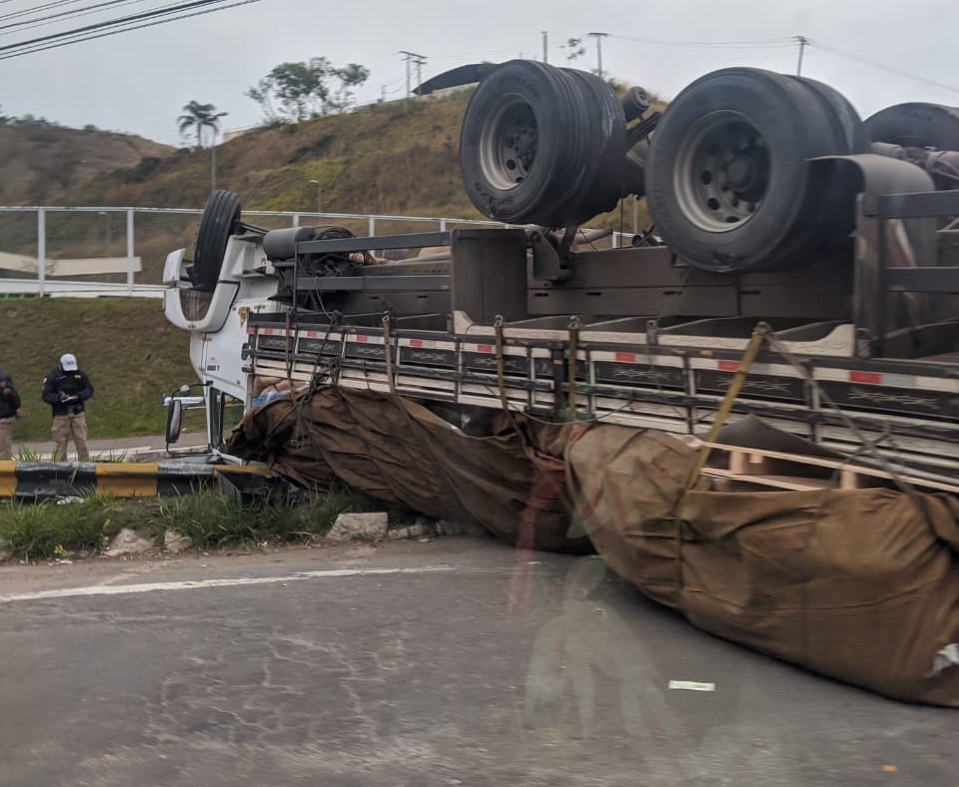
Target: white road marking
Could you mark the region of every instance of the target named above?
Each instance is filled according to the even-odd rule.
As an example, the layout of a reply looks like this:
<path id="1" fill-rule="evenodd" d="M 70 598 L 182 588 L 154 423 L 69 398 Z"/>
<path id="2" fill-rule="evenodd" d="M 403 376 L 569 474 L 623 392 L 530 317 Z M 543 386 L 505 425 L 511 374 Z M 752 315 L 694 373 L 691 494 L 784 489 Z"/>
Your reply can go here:
<path id="1" fill-rule="evenodd" d="M 95 596 L 136 594 L 153 592 L 285 583 L 313 579 L 374 575 L 420 574 L 453 571 L 458 569 L 448 566 L 425 566 L 410 568 L 352 569 L 337 569 L 308 571 L 282 576 L 248 577 L 196 580 L 118 585 L 105 585 L 47 590 L 0 595 L 0 604 L 20 601 Z"/>
<path id="2" fill-rule="evenodd" d="M 715 691 L 715 683 L 709 682 L 680 681 L 676 680 L 670 680 L 668 684 L 668 689 L 678 689 L 696 691 L 703 691 L 710 692 Z"/>

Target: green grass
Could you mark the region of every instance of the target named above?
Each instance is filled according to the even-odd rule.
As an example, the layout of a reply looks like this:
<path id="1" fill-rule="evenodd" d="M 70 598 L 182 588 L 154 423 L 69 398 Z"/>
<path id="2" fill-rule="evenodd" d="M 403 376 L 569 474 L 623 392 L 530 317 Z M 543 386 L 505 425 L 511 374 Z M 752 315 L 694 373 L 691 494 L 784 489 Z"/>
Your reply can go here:
<path id="1" fill-rule="evenodd" d="M 164 434 L 166 410 L 160 403 L 160 392 L 196 379 L 189 361 L 187 334 L 167 324 L 160 301 L 149 299 L 0 299 L 0 364 L 12 377 L 23 401 L 23 418 L 14 424 L 14 441 L 50 441 L 51 408 L 41 401 L 42 379 L 65 351 L 74 353 L 94 384 L 95 394 L 86 407 L 89 439 Z"/>
<path id="2" fill-rule="evenodd" d="M 208 549 L 267 543 L 287 543 L 313 539 L 326 533 L 341 512 L 382 510 L 383 506 L 362 494 L 338 486 L 329 492 L 312 494 L 293 504 L 283 496 L 276 495 L 265 498 L 250 506 L 239 507 L 226 497 L 208 490 L 178 497 L 117 500 L 109 497 L 85 496 L 74 502 L 48 500 L 36 503 L 13 502 L 0 506 L 0 542 L 6 545 L 15 558 L 35 561 L 77 553 L 99 552 L 121 528 L 132 528 L 161 547 L 167 529 L 190 538 L 195 548 Z"/>
<path id="3" fill-rule="evenodd" d="M 9 548 L 16 557 L 28 560 L 51 558 L 65 553 L 92 551 L 100 548 L 108 535 L 113 514 L 119 504 L 110 498 L 89 496 L 77 502 L 66 503 L 50 500 L 34 503 L 11 503 L 0 510 L 0 538 Z"/>
<path id="4" fill-rule="evenodd" d="M 191 495 L 161 499 L 159 503 L 159 518 L 163 526 L 191 539 L 194 545 L 201 548 L 215 548 L 251 542 L 258 543 L 309 539 L 323 535 L 328 531 L 340 513 L 374 509 L 383 507 L 363 495 L 340 487 L 325 493 L 312 495 L 299 505 L 292 506 L 279 495 L 267 497 L 249 506 L 239 507 L 230 500 L 213 492 L 201 492 Z"/>

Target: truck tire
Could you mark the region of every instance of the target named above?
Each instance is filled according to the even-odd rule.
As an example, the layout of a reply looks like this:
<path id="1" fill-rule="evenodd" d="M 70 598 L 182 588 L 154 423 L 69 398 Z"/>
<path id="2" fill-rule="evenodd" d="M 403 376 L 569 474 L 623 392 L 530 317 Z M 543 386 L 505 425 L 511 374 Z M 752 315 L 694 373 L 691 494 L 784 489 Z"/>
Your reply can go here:
<path id="1" fill-rule="evenodd" d="M 732 273 L 787 267 L 825 239 L 829 229 L 821 195 L 808 188 L 808 159 L 823 155 L 846 154 L 856 145 L 858 120 L 848 102 L 838 100 L 831 90 L 812 82 L 757 69 L 728 68 L 705 75 L 683 90 L 667 109 L 653 136 L 647 173 L 647 199 L 653 220 L 664 241 L 686 262 L 704 270 Z"/>
<path id="2" fill-rule="evenodd" d="M 829 85 L 807 77 L 793 77 L 824 102 L 833 122 L 845 141 L 851 154 L 868 152 L 870 140 L 864 124 L 857 111 L 846 97 Z"/>
<path id="3" fill-rule="evenodd" d="M 865 122 L 866 133 L 871 141 L 900 145 L 904 147 L 933 148 L 939 150 L 959 151 L 959 108 L 955 108 L 931 103 L 914 102 L 895 105 L 881 110 L 870 117 Z"/>
<path id="4" fill-rule="evenodd" d="M 622 104 L 609 84 L 595 74 L 571 69 L 563 69 L 567 76 L 575 82 L 579 90 L 583 106 L 588 111 L 590 118 L 590 144 L 586 170 L 578 193 L 582 195 L 580 201 L 570 209 L 570 214 L 576 217 L 573 222 L 578 224 L 587 221 L 597 215 L 613 209 L 623 194 L 624 172 L 627 149 L 626 117 Z"/>
<path id="5" fill-rule="evenodd" d="M 195 289 L 210 292 L 214 290 L 219 277 L 228 241 L 240 220 L 241 214 L 241 203 L 237 194 L 226 190 L 217 190 L 209 197 L 202 215 L 196 239 L 191 279 Z"/>
<path id="6" fill-rule="evenodd" d="M 850 200 L 848 190 L 821 183 L 814 184 L 808 182 L 807 190 L 814 187 L 819 190 L 810 193 L 819 207 L 816 217 L 810 218 L 806 226 L 794 228 L 791 246 L 785 245 L 779 248 L 780 265 L 790 263 L 798 255 L 808 256 L 808 251 L 812 246 L 840 242 L 849 238 L 854 228 L 855 218 L 854 200 Z M 835 133 L 842 139 L 848 154 L 864 153 L 869 150 L 870 141 L 863 122 L 853 105 L 840 93 L 829 85 L 806 77 L 790 77 L 803 85 L 809 93 L 821 102 Z M 818 233 L 815 237 L 811 234 L 813 229 Z"/>
<path id="7" fill-rule="evenodd" d="M 535 224 L 558 227 L 581 223 L 591 217 L 591 205 L 608 202 L 608 180 L 616 154 L 619 122 L 626 128 L 619 106 L 614 114 L 609 101 L 592 79 L 576 76 L 545 64 L 518 60 L 504 63 L 484 79 L 471 98 L 462 122 L 460 140 L 460 163 L 464 186 L 473 204 L 487 217 L 510 224 Z M 600 193 L 594 196 L 591 190 L 595 187 Z"/>

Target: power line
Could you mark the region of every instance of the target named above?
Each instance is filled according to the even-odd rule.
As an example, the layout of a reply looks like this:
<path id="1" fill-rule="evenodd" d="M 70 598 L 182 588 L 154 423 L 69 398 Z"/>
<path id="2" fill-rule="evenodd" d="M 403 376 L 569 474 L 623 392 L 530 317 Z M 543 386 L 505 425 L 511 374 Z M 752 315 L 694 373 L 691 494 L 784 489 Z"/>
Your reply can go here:
<path id="1" fill-rule="evenodd" d="M 707 41 L 651 39 L 634 37 L 615 34 L 608 34 L 611 38 L 649 45 L 672 47 L 708 48 L 741 48 L 764 47 L 779 47 L 787 45 L 795 45 L 796 38 L 759 39 L 732 41 Z"/>
<path id="2" fill-rule="evenodd" d="M 844 51 L 822 43 L 820 41 L 807 39 L 808 44 L 837 56 L 918 82 L 940 89 L 959 94 L 959 87 L 942 83 L 868 58 Z"/>
<path id="3" fill-rule="evenodd" d="M 53 23 L 53 20 L 69 17 L 85 16 L 93 13 L 97 13 L 107 7 L 121 6 L 143 2 L 148 0 L 107 0 L 88 6 L 60 12 L 42 17 L 37 17 L 16 22 L 0 25 L 0 31 L 20 27 L 26 29 L 31 29 Z M 67 0 L 72 3 L 77 0 Z M 4 36 L 11 33 L 3 33 Z"/>
<path id="4" fill-rule="evenodd" d="M 81 2 L 81 0 L 54 0 L 54 1 L 30 8 L 8 13 L 0 16 L 0 21 L 5 21 L 11 19 L 18 18 L 51 8 Z"/>
<path id="5" fill-rule="evenodd" d="M 152 18 L 181 11 L 186 11 L 222 2 L 224 0 L 193 0 L 190 2 L 151 10 L 141 13 L 99 22 L 68 30 L 11 44 L 0 46 L 0 53 L 27 47 L 97 30 Z"/>
<path id="6" fill-rule="evenodd" d="M 74 36 L 69 40 L 56 42 L 4 54 L 0 47 L 0 60 L 5 60 L 86 41 L 107 37 L 134 30 L 147 28 L 183 19 L 207 14 L 255 3 L 262 0 L 240 0 L 215 8 L 209 8 L 152 20 L 138 25 L 129 25 L 120 29 L 88 34 L 81 34 L 74 31 L 67 31 Z M 129 21 L 129 18 L 116 23 Z M 219 2 L 223 0 L 215 0 Z"/>

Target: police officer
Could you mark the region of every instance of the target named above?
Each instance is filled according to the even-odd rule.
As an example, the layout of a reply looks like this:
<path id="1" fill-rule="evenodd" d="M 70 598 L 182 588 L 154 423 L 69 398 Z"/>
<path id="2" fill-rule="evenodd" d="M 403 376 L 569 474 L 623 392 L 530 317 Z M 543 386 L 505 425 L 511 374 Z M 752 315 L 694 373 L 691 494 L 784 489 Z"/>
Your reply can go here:
<path id="1" fill-rule="evenodd" d="M 4 370 L 0 367 L 0 459 L 10 459 L 12 455 L 12 427 L 15 420 L 21 416 L 21 402 L 12 380 Z"/>
<path id="2" fill-rule="evenodd" d="M 93 387 L 88 377 L 78 366 L 76 358 L 73 354 L 68 353 L 61 356 L 59 365 L 49 372 L 44 379 L 42 399 L 52 407 L 53 417 L 52 435 L 56 446 L 55 459 L 66 460 L 68 447 L 71 436 L 75 444 L 79 460 L 84 461 L 90 458 L 86 443 L 87 431 L 85 420 L 85 403 L 93 394 Z"/>

